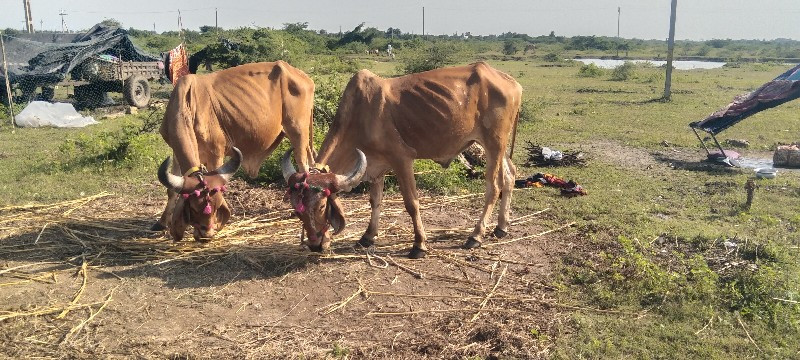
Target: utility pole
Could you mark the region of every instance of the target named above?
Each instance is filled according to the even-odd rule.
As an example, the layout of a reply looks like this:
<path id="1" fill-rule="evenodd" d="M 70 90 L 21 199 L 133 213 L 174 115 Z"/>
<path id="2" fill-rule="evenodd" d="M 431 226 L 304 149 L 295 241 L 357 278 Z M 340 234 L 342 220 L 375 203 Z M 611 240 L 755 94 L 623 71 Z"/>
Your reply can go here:
<path id="1" fill-rule="evenodd" d="M 25 17 L 26 30 L 29 34 L 34 32 L 33 27 L 33 22 L 31 14 L 30 1 L 31 0 L 23 0 L 24 5 Z"/>
<path id="2" fill-rule="evenodd" d="M 9 77 L 8 74 L 8 68 L 6 58 L 6 54 L 4 45 L 3 34 L 0 30 L 0 49 L 2 52 L 2 59 L 4 75 L 4 79 L 7 98 L 8 104 L 8 109 L 10 117 L 12 128 L 12 135 L 15 131 L 15 127 L 13 107 L 13 95 L 11 90 Z"/>
<path id="3" fill-rule="evenodd" d="M 423 5 L 422 10 L 422 34 L 424 38 L 425 36 L 425 8 Z"/>
<path id="4" fill-rule="evenodd" d="M 218 38 L 219 36 L 218 17 L 218 10 L 219 9 L 215 8 L 215 31 Z"/>
<path id="5" fill-rule="evenodd" d="M 617 51 L 616 55 L 618 59 L 619 56 L 620 36 L 620 21 L 621 11 L 621 7 L 618 6 L 618 13 L 617 32 L 617 39 L 618 43 L 617 47 Z"/>
<path id="6" fill-rule="evenodd" d="M 669 101 L 671 96 L 671 82 L 672 68 L 674 45 L 676 14 L 677 0 L 672 0 L 671 3 L 670 30 L 669 29 L 668 48 L 667 57 L 666 72 L 665 87 L 663 99 Z"/>
<path id="7" fill-rule="evenodd" d="M 61 10 L 60 10 L 59 14 L 61 17 L 61 32 L 64 33 L 66 28 L 66 24 L 64 18 L 64 16 L 69 15 L 65 13 L 63 9 Z"/>

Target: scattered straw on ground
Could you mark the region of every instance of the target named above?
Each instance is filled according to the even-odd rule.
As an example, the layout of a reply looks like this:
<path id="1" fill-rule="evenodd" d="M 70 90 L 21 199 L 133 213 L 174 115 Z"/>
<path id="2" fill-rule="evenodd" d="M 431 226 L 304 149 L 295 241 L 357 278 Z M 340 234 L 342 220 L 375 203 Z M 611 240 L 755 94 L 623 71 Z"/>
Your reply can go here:
<path id="1" fill-rule="evenodd" d="M 371 212 L 369 204 L 361 199 L 342 199 L 346 204 L 349 227 L 337 237 L 329 254 L 314 253 L 300 247 L 298 238 L 300 226 L 288 207 L 256 215 L 238 216 L 220 232 L 213 241 L 206 243 L 192 241 L 172 242 L 164 233 L 146 230 L 154 219 L 154 214 L 123 212 L 119 207 L 126 201 L 106 192 L 91 196 L 52 204 L 10 206 L 0 209 L 0 252 L 7 254 L 6 259 L 22 261 L 21 265 L 0 267 L 0 286 L 40 282 L 56 284 L 56 273 L 69 271 L 73 277 L 80 276 L 80 283 L 70 300 L 26 309 L 0 309 L 0 321 L 23 317 L 53 316 L 53 320 L 71 318 L 72 324 L 59 340 L 61 344 L 74 342 L 77 336 L 109 306 L 113 306 L 113 290 L 101 301 L 82 303 L 90 271 L 105 272 L 122 279 L 102 265 L 132 263 L 159 265 L 180 262 L 201 266 L 233 256 L 258 269 L 265 270 L 264 258 L 276 260 L 269 267 L 284 265 L 289 270 L 294 263 L 313 261 L 361 261 L 380 271 L 393 266 L 420 281 L 437 281 L 462 295 L 398 293 L 372 291 L 370 285 L 355 278 L 354 290 L 340 300 L 318 310 L 320 316 L 333 316 L 347 307 L 358 297 L 404 297 L 451 303 L 450 308 L 434 308 L 403 311 L 370 311 L 363 316 L 413 316 L 419 314 L 463 314 L 465 322 L 472 323 L 484 314 L 534 314 L 537 308 L 553 308 L 614 313 L 625 316 L 641 315 L 586 308 L 561 303 L 544 297 L 524 296 L 520 286 L 552 289 L 544 284 L 534 284 L 509 269 L 509 265 L 529 267 L 537 265 L 507 258 L 495 251 L 505 245 L 538 239 L 557 231 L 562 231 L 575 224 L 570 223 L 532 234 L 487 242 L 483 245 L 495 252 L 470 252 L 434 246 L 427 261 L 439 261 L 444 266 L 460 269 L 463 277 L 419 270 L 419 265 L 400 256 L 411 247 L 413 232 L 400 197 L 384 199 L 383 222 L 378 234 L 386 245 L 356 249 L 349 240 L 360 236 Z M 422 210 L 446 210 L 472 200 L 480 201 L 482 193 L 444 197 L 421 197 Z M 472 224 L 462 227 L 432 228 L 426 229 L 432 238 L 453 237 L 465 239 L 472 232 Z M 528 224 L 550 209 L 543 209 L 512 219 L 511 225 Z M 293 311 L 294 307 L 270 325 L 274 326 Z M 477 259 L 492 261 L 491 267 L 481 263 Z M 404 220 L 387 221 L 395 217 Z M 465 353 L 468 348 L 456 349 Z"/>

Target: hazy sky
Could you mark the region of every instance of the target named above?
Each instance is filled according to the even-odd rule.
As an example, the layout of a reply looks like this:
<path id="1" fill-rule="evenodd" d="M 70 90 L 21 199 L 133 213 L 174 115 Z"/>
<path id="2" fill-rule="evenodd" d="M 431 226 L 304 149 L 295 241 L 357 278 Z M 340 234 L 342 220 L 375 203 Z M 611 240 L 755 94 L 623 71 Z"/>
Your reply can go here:
<path id="1" fill-rule="evenodd" d="M 493 0 L 384 1 L 348 0 L 339 1 L 311 0 L 277 1 L 147 0 L 30 0 L 35 29 L 42 27 L 49 30 L 61 28 L 60 8 L 69 15 L 64 16 L 68 29 L 85 29 L 106 18 L 116 18 L 126 27 L 161 31 L 178 29 L 178 8 L 181 12 L 184 27 L 197 30 L 201 25 L 213 25 L 217 7 L 220 27 L 256 26 L 281 28 L 283 23 L 308 22 L 311 29 L 334 32 L 350 30 L 360 23 L 383 30 L 393 26 L 404 32 L 422 33 L 422 10 L 425 6 L 425 33 L 430 34 L 448 34 L 468 32 L 475 34 L 498 34 L 509 31 L 543 36 L 553 31 L 558 35 L 570 36 L 581 35 L 617 36 L 617 8 L 621 7 L 620 34 L 624 38 L 664 39 L 668 36 L 670 0 Z M 751 39 L 800 38 L 800 1 L 796 0 L 678 0 L 676 38 L 698 40 L 718 38 Z M 0 28 L 23 28 L 23 0 L 0 0 Z"/>

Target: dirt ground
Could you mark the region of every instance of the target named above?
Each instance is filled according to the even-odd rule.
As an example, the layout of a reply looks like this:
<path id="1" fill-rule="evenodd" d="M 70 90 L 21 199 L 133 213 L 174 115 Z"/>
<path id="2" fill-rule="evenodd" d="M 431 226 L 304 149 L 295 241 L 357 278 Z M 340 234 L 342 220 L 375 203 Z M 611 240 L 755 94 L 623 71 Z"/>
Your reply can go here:
<path id="1" fill-rule="evenodd" d="M 433 253 L 423 260 L 407 260 L 413 237 L 411 225 L 399 195 L 386 195 L 377 246 L 373 253 L 353 247 L 367 223 L 367 195 L 357 194 L 343 196 L 349 223 L 345 231 L 336 238 L 331 255 L 321 257 L 302 249 L 298 243 L 299 221 L 289 217 L 282 189 L 253 187 L 237 180 L 227 196 L 235 211 L 227 234 L 207 245 L 188 241 L 174 243 L 159 233 L 144 231 L 159 215 L 164 201 L 156 190 L 150 198 L 134 199 L 105 194 L 49 206 L 4 208 L 0 214 L 0 358 L 160 358 L 181 359 L 236 358 L 436 358 L 490 357 L 541 358 L 550 356 L 554 339 L 567 330 L 567 305 L 559 303 L 554 290 L 547 285 L 556 259 L 576 246 L 567 226 L 549 233 L 540 225 L 549 213 L 517 214 L 508 238 L 488 240 L 496 244 L 473 251 L 459 249 L 479 214 L 482 195 L 422 198 L 423 213 Z"/>

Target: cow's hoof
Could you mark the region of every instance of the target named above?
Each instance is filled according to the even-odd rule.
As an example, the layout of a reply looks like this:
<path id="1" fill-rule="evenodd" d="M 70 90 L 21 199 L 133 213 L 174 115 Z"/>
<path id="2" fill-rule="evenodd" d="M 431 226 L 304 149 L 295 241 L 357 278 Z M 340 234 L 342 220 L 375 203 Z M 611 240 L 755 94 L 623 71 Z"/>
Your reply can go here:
<path id="1" fill-rule="evenodd" d="M 308 246 L 309 250 L 313 252 L 322 253 L 323 251 L 323 247 L 320 243 L 320 245 L 314 246 Z"/>
<path id="2" fill-rule="evenodd" d="M 150 227 L 151 232 L 152 231 L 162 231 L 167 229 L 167 227 L 158 222 L 154 224 Z"/>
<path id="3" fill-rule="evenodd" d="M 414 246 L 408 255 L 408 258 L 413 259 L 420 259 L 426 257 L 427 253 L 427 251 L 415 247 Z"/>
<path id="4" fill-rule="evenodd" d="M 495 228 L 493 231 L 493 235 L 497 238 L 502 238 L 508 235 L 508 232 L 499 228 L 500 227 L 495 227 Z"/>
<path id="5" fill-rule="evenodd" d="M 369 238 L 363 235 L 357 243 L 361 246 L 365 248 L 368 248 L 374 245 L 375 243 L 374 238 Z"/>
<path id="6" fill-rule="evenodd" d="M 463 249 L 472 249 L 481 247 L 481 242 L 474 238 L 475 237 L 470 236 L 468 239 L 462 246 Z"/>

